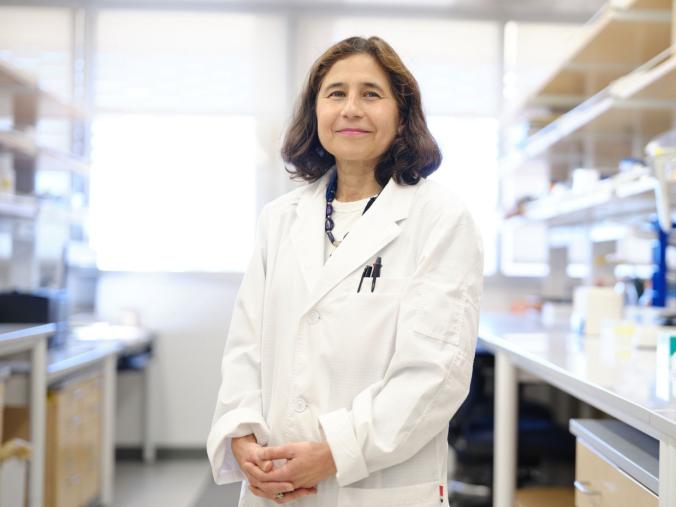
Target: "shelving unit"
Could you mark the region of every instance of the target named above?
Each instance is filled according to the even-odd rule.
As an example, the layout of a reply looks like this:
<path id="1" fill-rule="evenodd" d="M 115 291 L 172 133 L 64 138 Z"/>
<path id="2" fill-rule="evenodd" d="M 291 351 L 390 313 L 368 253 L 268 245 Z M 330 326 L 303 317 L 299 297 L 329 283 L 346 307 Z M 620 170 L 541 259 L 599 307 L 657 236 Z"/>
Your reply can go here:
<path id="1" fill-rule="evenodd" d="M 86 120 L 83 109 L 53 94 L 35 77 L 7 62 L 0 60 L 0 117 L 6 118 L 0 130 L 0 151 L 11 152 L 15 176 L 15 194 L 0 195 L 0 221 L 4 221 L 3 230 L 12 232 L 12 257 L 9 263 L 8 283 L 17 289 L 32 290 L 47 285 L 56 286 L 60 285 L 61 259 L 50 254 L 49 260 L 37 258 L 36 242 L 39 234 L 53 234 L 55 224 L 64 241 L 71 239 L 82 240 L 86 223 L 86 209 L 76 209 L 69 206 L 71 194 L 58 196 L 56 201 L 50 196 L 39 195 L 37 180 L 43 172 L 54 171 L 65 173 L 64 180 L 71 190 L 81 192 L 89 173 L 89 162 L 84 158 L 72 151 L 82 144 L 75 142 Z M 66 150 L 44 145 L 37 141 L 35 132 L 41 121 L 46 120 L 63 120 L 71 133 Z M 45 278 L 45 268 L 49 271 Z"/>
<path id="2" fill-rule="evenodd" d="M 558 181 L 567 179 L 576 167 L 596 168 L 604 178 L 583 192 L 563 191 L 541 196 L 523 206 L 521 216 L 510 219 L 516 227 L 523 222 L 540 224 L 549 230 L 550 248 L 561 248 L 563 235 L 555 232 L 560 229 L 577 229 L 586 232 L 609 221 L 630 227 L 646 222 L 657 211 L 655 193 L 656 179 L 648 175 L 636 178 L 616 177 L 620 160 L 629 157 L 642 158 L 644 147 L 655 136 L 676 127 L 676 2 L 672 0 L 631 0 L 624 2 L 610 2 L 589 22 L 575 47 L 553 72 L 512 108 L 504 118 L 503 127 L 509 128 L 509 121 L 518 122 L 525 117 L 540 128 L 533 131 L 514 149 L 504 154 L 500 167 L 501 179 L 518 178 L 536 161 L 548 171 L 543 177 Z M 589 237 L 589 282 L 594 274 L 595 240 Z M 676 203 L 676 182 L 666 184 L 669 202 Z M 558 253 L 555 261 L 550 257 L 550 272 L 565 268 Z M 623 233 L 597 241 L 606 242 L 618 240 Z M 532 111 L 540 111 L 540 120 Z"/>
<path id="3" fill-rule="evenodd" d="M 612 148 L 613 143 L 623 139 L 626 148 L 627 141 L 638 135 L 645 139 L 649 139 L 670 128 L 676 111 L 676 56 L 672 56 L 670 47 L 653 62 L 612 83 L 608 87 L 560 117 L 526 140 L 522 150 L 504 161 L 503 173 L 515 172 L 526 160 L 549 153 L 562 155 L 571 150 L 571 144 L 590 137 L 600 157 L 617 161 L 624 156 L 632 155 L 629 149 L 622 155 Z"/>
<path id="4" fill-rule="evenodd" d="M 532 106 L 553 106 L 564 109 L 573 107 L 604 88 L 614 80 L 626 74 L 655 56 L 671 44 L 672 0 L 631 0 L 623 2 L 609 2 L 585 27 L 583 35 L 567 57 L 541 82 L 509 111 L 509 116 L 520 113 Z"/>
<path id="5" fill-rule="evenodd" d="M 12 116 L 15 111 L 14 97 L 18 96 L 29 97 L 37 106 L 40 117 L 67 117 L 85 119 L 87 115 L 83 109 L 59 97 L 40 85 L 36 77 L 17 68 L 6 61 L 0 60 L 0 116 Z"/>
<path id="6" fill-rule="evenodd" d="M 597 188 L 589 192 L 578 194 L 572 193 L 556 196 L 549 196 L 527 204 L 524 217 L 534 220 L 542 221 L 552 226 L 566 226 L 591 224 L 604 220 L 612 219 L 616 220 L 629 219 L 641 214 L 655 213 L 654 192 L 655 184 L 652 178 L 645 177 L 635 181 L 614 185 L 608 180 L 600 182 Z M 672 198 L 676 198 L 676 184 L 672 189 Z"/>
<path id="7" fill-rule="evenodd" d="M 0 217 L 9 218 L 33 219 L 38 215 L 39 207 L 37 199 L 29 196 L 19 196 L 11 194 L 0 194 Z"/>

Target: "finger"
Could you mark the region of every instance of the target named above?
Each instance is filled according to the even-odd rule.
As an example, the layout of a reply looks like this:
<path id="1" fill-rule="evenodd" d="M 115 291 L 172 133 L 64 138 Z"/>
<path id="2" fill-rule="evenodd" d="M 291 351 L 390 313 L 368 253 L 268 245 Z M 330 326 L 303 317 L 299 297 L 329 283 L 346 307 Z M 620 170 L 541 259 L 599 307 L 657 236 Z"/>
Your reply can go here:
<path id="1" fill-rule="evenodd" d="M 249 489 L 254 495 L 259 497 L 272 499 L 273 498 L 269 498 L 268 495 L 264 494 L 260 489 L 250 484 L 249 487 Z"/>
<path id="2" fill-rule="evenodd" d="M 290 493 L 285 493 L 283 497 L 275 500 L 279 504 L 283 504 L 297 499 L 302 497 L 311 495 L 315 495 L 317 492 L 316 488 L 300 488 Z"/>
<path id="3" fill-rule="evenodd" d="M 278 493 L 269 493 L 262 489 L 253 485 L 249 485 L 249 489 L 251 490 L 254 495 L 259 497 L 264 498 L 275 501 L 278 499 L 276 495 Z"/>
<path id="4" fill-rule="evenodd" d="M 253 463 L 259 467 L 262 471 L 268 471 L 272 469 L 273 465 L 272 461 L 259 460 L 258 454 L 256 449 L 252 449 L 244 461 L 248 462 Z"/>
<path id="5" fill-rule="evenodd" d="M 270 447 L 266 447 L 258 449 L 257 452 L 258 459 L 261 461 L 269 461 L 277 459 L 292 459 L 296 457 L 295 449 L 293 445 L 281 445 L 283 446 Z"/>
<path id="6" fill-rule="evenodd" d="M 294 479 L 298 474 L 298 466 L 296 462 L 289 461 L 280 467 L 275 468 L 268 472 L 263 472 L 259 471 L 258 477 L 261 477 L 261 480 L 265 482 L 285 482 L 293 484 Z"/>
<path id="7" fill-rule="evenodd" d="M 285 481 L 270 480 L 269 475 L 263 472 L 255 465 L 249 462 L 248 462 L 243 465 L 242 469 L 246 475 L 249 482 L 255 484 L 258 488 L 268 490 L 261 485 L 270 483 L 277 485 L 275 489 L 275 493 L 280 492 L 294 491 L 294 486 L 291 482 Z"/>

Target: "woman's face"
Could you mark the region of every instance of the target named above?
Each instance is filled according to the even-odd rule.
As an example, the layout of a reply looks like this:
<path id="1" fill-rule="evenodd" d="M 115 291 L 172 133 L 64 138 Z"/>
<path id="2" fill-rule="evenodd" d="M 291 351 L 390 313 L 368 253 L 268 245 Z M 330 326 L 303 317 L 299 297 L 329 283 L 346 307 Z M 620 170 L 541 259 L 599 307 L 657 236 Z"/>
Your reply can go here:
<path id="1" fill-rule="evenodd" d="M 387 75 L 374 58 L 366 54 L 357 54 L 337 61 L 330 69 L 324 78 L 317 96 L 316 109 L 319 139 L 324 149 L 335 157 L 338 162 L 345 161 L 370 162 L 375 166 L 379 157 L 385 152 L 396 136 L 399 120 L 397 104 L 390 87 Z"/>

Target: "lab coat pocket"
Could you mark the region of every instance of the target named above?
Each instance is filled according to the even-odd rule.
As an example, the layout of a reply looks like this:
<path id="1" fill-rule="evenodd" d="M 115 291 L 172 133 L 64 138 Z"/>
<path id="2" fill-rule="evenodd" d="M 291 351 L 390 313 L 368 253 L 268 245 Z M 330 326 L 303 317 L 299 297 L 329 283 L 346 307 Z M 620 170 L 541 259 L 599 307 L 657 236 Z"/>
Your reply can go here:
<path id="1" fill-rule="evenodd" d="M 433 482 L 400 487 L 382 488 L 355 488 L 347 487 L 339 488 L 337 507 L 431 507 L 448 506 L 447 498 L 440 496 L 439 483 Z"/>
<path id="2" fill-rule="evenodd" d="M 383 378 L 395 349 L 399 308 L 402 296 L 410 280 L 405 278 L 377 278 L 375 290 L 371 293 L 371 280 L 366 277 L 358 294 L 356 284 L 337 293 L 335 299 L 323 308 L 321 349 L 317 356 L 325 359 L 324 366 L 331 378 L 340 380 L 334 383 L 340 387 L 341 396 L 334 395 L 335 400 L 341 399 L 346 404 L 366 386 Z"/>
<path id="3" fill-rule="evenodd" d="M 410 278 L 396 278 L 381 277 L 377 278 L 373 292 L 371 292 L 373 278 L 364 278 L 362 283 L 361 290 L 357 291 L 357 287 L 349 287 L 349 292 L 353 292 L 361 297 L 380 294 L 385 295 L 398 295 L 403 294 L 404 291 L 410 283 Z"/>

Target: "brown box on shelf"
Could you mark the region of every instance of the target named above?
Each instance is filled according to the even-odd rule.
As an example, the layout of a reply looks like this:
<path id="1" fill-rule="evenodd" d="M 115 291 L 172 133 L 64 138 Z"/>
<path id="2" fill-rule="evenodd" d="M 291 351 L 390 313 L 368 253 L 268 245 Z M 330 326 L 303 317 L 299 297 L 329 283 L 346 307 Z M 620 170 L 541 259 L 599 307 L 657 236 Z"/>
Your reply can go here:
<path id="1" fill-rule="evenodd" d="M 4 391 L 5 389 L 4 384 L 0 378 L 0 445 L 2 444 L 3 440 L 3 422 L 4 402 Z"/>
<path id="2" fill-rule="evenodd" d="M 551 507 L 575 507 L 575 499 L 574 488 L 570 487 L 530 487 L 517 490 L 515 501 L 515 507 L 540 507 L 544 506 Z"/>
<path id="3" fill-rule="evenodd" d="M 16 438 L 29 441 L 29 427 L 28 408 L 23 406 L 5 406 L 3 412 L 3 443 Z"/>

